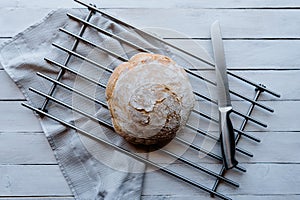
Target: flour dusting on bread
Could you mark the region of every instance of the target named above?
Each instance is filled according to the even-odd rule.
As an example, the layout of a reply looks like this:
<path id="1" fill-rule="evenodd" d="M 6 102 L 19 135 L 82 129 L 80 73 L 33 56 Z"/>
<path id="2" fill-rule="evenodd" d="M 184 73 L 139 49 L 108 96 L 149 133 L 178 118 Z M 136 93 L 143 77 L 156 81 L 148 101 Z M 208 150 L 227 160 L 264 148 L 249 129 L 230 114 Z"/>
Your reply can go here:
<path id="1" fill-rule="evenodd" d="M 172 139 L 180 129 L 184 127 L 190 113 L 194 106 L 194 95 L 186 73 L 183 68 L 178 65 L 171 59 L 163 55 L 143 53 L 139 53 L 131 58 L 128 62 L 123 63 L 115 69 L 108 82 L 106 91 L 106 95 L 115 131 L 122 136 L 128 141 L 132 143 L 150 145 L 164 142 Z"/>

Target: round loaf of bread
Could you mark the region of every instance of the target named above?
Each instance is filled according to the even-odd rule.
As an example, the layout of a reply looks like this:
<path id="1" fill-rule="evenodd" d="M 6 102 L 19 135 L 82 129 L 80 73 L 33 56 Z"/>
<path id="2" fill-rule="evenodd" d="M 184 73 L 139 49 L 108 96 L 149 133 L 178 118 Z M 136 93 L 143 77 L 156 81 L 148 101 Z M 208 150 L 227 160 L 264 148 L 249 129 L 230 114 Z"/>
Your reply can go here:
<path id="1" fill-rule="evenodd" d="M 108 82 L 106 90 L 106 96 L 112 119 L 112 121 L 115 131 L 122 136 L 128 141 L 135 144 L 142 144 L 146 145 L 161 144 L 165 143 L 175 137 L 176 133 L 184 126 L 194 106 L 194 97 L 191 85 L 187 75 L 183 68 L 178 65 L 171 59 L 163 55 L 143 53 L 139 53 L 132 57 L 128 62 L 124 62 L 115 69 Z"/>

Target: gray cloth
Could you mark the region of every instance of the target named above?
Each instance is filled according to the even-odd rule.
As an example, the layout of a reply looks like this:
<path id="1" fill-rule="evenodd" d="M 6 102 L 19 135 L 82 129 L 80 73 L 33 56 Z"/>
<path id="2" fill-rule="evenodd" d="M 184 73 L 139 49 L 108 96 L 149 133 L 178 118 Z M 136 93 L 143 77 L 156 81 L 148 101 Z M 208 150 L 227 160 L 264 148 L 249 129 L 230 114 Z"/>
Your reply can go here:
<path id="1" fill-rule="evenodd" d="M 36 116 L 40 119 L 43 130 L 53 150 L 60 168 L 76 199 L 88 200 L 99 199 L 140 199 L 143 179 L 144 164 L 120 153 L 111 148 L 63 126 L 59 123 L 45 117 Z M 21 90 L 30 104 L 40 108 L 45 99 L 28 90 L 31 86 L 47 94 L 51 86 L 50 82 L 37 76 L 35 72 L 41 72 L 46 75 L 55 78 L 60 68 L 49 64 L 42 58 L 47 57 L 61 63 L 67 58 L 66 53 L 51 46 L 52 41 L 70 49 L 73 43 L 74 38 L 58 31 L 59 27 L 63 27 L 71 32 L 78 33 L 82 24 L 71 20 L 65 15 L 68 11 L 84 19 L 88 12 L 85 8 L 81 10 L 60 10 L 52 12 L 38 24 L 32 26 L 16 36 L 2 47 L 0 51 L 0 59 L 5 70 Z M 129 145 L 120 137 L 112 131 L 101 126 L 97 123 L 71 110 L 50 101 L 47 108 L 49 113 L 77 126 L 97 136 L 134 151 L 136 149 Z M 109 112 L 98 104 L 57 86 L 54 96 L 64 102 L 80 109 L 96 117 L 110 121 Z M 127 30 L 99 15 L 95 15 L 92 19 L 92 23 L 109 31 L 116 33 L 124 38 L 130 39 L 147 48 L 154 48 L 153 52 L 162 53 L 162 45 Z M 84 32 L 84 37 L 127 58 L 131 57 L 136 51 L 130 47 L 113 40 L 93 29 L 89 28 Z M 68 72 L 63 77 L 62 82 L 100 100 L 105 101 L 104 89 Z M 96 69 L 94 65 L 73 56 L 69 61 L 68 66 L 104 84 L 110 75 L 102 70 Z M 120 62 L 105 53 L 86 44 L 80 43 L 75 51 L 99 63 L 112 69 Z M 161 49 L 154 49 L 160 45 Z"/>

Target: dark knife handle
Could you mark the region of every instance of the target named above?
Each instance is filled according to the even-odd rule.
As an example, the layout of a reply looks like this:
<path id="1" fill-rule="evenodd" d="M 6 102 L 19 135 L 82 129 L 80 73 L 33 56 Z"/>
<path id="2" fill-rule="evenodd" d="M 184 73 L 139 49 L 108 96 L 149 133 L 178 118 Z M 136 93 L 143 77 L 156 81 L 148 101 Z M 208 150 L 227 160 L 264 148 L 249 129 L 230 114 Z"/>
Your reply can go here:
<path id="1" fill-rule="evenodd" d="M 235 147 L 236 149 L 235 141 L 235 137 L 233 127 L 229 116 L 232 110 L 232 106 L 226 106 L 228 107 L 223 107 L 219 108 L 220 131 L 221 139 L 221 147 L 223 158 L 225 169 L 230 169 L 237 165 L 239 163 L 238 162 L 235 158 Z"/>

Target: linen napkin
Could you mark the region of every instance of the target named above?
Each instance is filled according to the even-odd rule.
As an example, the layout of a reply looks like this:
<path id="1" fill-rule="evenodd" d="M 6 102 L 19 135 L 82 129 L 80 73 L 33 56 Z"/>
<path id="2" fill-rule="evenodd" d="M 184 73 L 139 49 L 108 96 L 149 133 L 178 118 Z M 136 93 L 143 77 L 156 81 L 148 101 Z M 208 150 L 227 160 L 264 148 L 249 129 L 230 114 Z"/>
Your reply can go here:
<path id="1" fill-rule="evenodd" d="M 54 153 L 61 170 L 74 195 L 75 199 L 85 200 L 102 199 L 108 200 L 117 199 L 140 199 L 143 179 L 144 164 L 120 153 L 109 147 L 82 135 L 46 117 L 37 116 L 44 132 Z M 45 61 L 44 57 L 50 58 L 60 63 L 64 61 L 68 55 L 64 52 L 51 46 L 52 41 L 70 49 L 74 42 L 74 38 L 58 31 L 60 27 L 75 33 L 79 32 L 82 24 L 69 19 L 65 13 L 69 12 L 83 19 L 87 16 L 89 11 L 85 9 L 60 9 L 50 13 L 43 20 L 17 35 L 10 41 L 2 46 L 0 53 L 1 63 L 6 71 L 20 89 L 30 104 L 41 108 L 44 98 L 28 90 L 30 86 L 47 94 L 52 84 L 48 81 L 37 76 L 35 72 L 40 72 L 53 78 L 57 76 L 59 69 Z M 49 113 L 107 140 L 130 150 L 135 150 L 132 146 L 128 145 L 124 140 L 112 131 L 107 129 L 96 122 L 92 121 L 73 111 L 50 101 L 47 108 Z M 162 53 L 162 49 L 166 49 L 161 44 L 128 30 L 100 15 L 93 15 L 91 23 L 117 34 L 138 44 L 157 53 Z M 68 104 L 79 108 L 96 117 L 109 121 L 110 117 L 108 111 L 97 104 L 61 87 L 57 86 L 54 97 Z M 123 56 L 129 58 L 136 53 L 136 49 L 108 37 L 91 28 L 87 28 L 84 34 L 86 38 Z M 105 101 L 104 90 L 71 73 L 66 72 L 62 79 L 62 82 L 84 92 L 86 94 Z M 80 42 L 75 51 L 112 69 L 117 66 L 119 61 L 98 49 L 91 50 L 90 46 Z M 68 64 L 72 68 L 100 82 L 105 83 L 110 75 L 96 69 L 93 65 L 79 58 L 72 56 Z"/>

